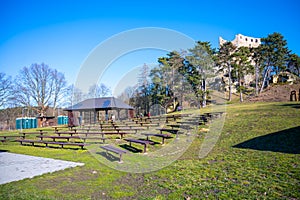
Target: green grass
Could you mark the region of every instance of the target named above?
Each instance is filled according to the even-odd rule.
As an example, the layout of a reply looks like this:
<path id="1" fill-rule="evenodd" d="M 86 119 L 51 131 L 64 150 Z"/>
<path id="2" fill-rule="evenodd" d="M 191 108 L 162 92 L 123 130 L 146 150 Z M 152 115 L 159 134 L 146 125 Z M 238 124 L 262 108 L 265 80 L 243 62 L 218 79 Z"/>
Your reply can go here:
<path id="1" fill-rule="evenodd" d="M 16 182 L 0 185 L 0 199 L 183 199 L 187 198 L 198 199 L 300 199 L 300 104 L 292 103 L 247 103 L 226 105 L 226 118 L 222 133 L 216 145 L 206 158 L 199 159 L 198 154 L 205 135 L 200 132 L 187 151 L 176 161 L 167 167 L 155 172 L 134 174 L 117 171 L 109 168 L 97 160 L 86 150 L 63 149 L 22 146 L 16 143 L 0 144 L 0 149 L 12 152 L 80 162 L 84 162 L 86 166 L 69 169 Z M 206 108 L 203 112 L 207 111 L 211 108 Z"/>

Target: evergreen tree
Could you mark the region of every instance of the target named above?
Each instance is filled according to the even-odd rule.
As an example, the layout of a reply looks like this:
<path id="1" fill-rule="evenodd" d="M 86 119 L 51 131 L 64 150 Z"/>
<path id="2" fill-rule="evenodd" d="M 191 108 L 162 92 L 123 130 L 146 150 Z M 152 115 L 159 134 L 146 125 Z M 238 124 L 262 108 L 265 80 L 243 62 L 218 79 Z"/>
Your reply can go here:
<path id="1" fill-rule="evenodd" d="M 252 71 L 252 66 L 250 60 L 250 49 L 247 47 L 242 47 L 244 46 L 240 47 L 232 54 L 233 60 L 232 64 L 233 70 L 236 74 L 236 77 L 238 81 L 238 90 L 240 94 L 240 102 L 243 102 L 243 92 L 245 91 L 245 87 L 243 85 L 243 80 L 245 75 L 250 73 L 251 69 Z"/>
<path id="2" fill-rule="evenodd" d="M 268 84 L 268 80 L 270 79 L 271 75 L 272 72 L 276 74 L 286 69 L 286 64 L 288 60 L 289 51 L 287 47 L 287 42 L 281 34 L 276 32 L 274 33 L 269 35 L 265 38 L 261 38 L 261 47 L 259 48 L 260 52 L 259 52 L 262 59 L 262 63 L 261 63 L 264 70 L 264 76 L 261 87 L 260 92 L 262 92 L 265 86 L 265 84 Z"/>
<path id="3" fill-rule="evenodd" d="M 189 55 L 185 57 L 189 65 L 188 68 L 193 71 L 190 73 L 188 78 L 195 88 L 195 91 L 196 95 L 202 103 L 202 107 L 206 107 L 207 93 L 208 93 L 207 88 L 207 80 L 210 76 L 211 77 L 214 65 L 213 59 L 212 59 L 214 52 L 215 51 L 211 48 L 211 44 L 208 42 L 204 42 L 198 41 L 195 46 L 194 48 L 189 49 Z"/>
<path id="4" fill-rule="evenodd" d="M 215 60 L 220 72 L 228 76 L 228 80 L 229 96 L 228 101 L 231 101 L 232 97 L 232 63 L 233 59 L 232 54 L 235 52 L 236 48 L 231 42 L 226 42 L 220 47 Z"/>
<path id="5" fill-rule="evenodd" d="M 290 54 L 289 57 L 288 64 L 288 68 L 291 72 L 297 74 L 295 75 L 300 76 L 300 57 L 296 54 Z"/>

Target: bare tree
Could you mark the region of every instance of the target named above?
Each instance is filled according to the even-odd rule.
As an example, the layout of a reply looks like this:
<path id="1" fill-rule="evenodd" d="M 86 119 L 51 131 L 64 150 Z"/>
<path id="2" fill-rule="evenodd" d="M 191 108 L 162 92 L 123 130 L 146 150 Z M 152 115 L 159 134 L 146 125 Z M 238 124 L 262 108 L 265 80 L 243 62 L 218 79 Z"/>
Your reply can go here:
<path id="1" fill-rule="evenodd" d="M 43 64 L 33 64 L 29 67 L 24 67 L 20 72 L 15 81 L 16 85 L 15 89 L 16 99 L 24 106 L 29 106 L 37 109 L 38 113 L 43 117 L 46 113 L 47 109 L 51 106 L 56 107 L 61 94 L 64 87 L 66 83 L 64 75 L 48 67 L 46 64 L 42 63 Z"/>
<path id="2" fill-rule="evenodd" d="M 55 115 L 55 111 L 57 107 L 63 98 L 66 91 L 66 81 L 63 74 L 59 72 L 55 69 L 52 73 L 54 83 L 53 81 L 53 115 Z"/>
<path id="3" fill-rule="evenodd" d="M 10 97 L 11 97 L 12 91 L 12 84 L 11 77 L 6 75 L 5 73 L 0 73 L 0 108 L 4 106 L 6 106 L 5 105 Z"/>
<path id="4" fill-rule="evenodd" d="M 87 98 L 95 98 L 104 97 L 110 94 L 111 94 L 111 90 L 104 84 L 102 83 L 99 85 L 95 84 L 90 87 L 87 95 Z"/>

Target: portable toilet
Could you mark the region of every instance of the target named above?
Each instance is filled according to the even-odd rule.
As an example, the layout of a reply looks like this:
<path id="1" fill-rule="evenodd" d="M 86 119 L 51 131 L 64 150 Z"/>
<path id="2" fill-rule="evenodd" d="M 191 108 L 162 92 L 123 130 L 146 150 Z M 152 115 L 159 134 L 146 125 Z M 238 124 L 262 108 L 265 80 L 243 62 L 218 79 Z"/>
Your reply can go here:
<path id="1" fill-rule="evenodd" d="M 67 125 L 68 123 L 68 116 L 65 116 L 61 115 L 59 116 L 58 117 L 58 125 Z"/>
<path id="2" fill-rule="evenodd" d="M 31 119 L 27 117 L 26 117 L 24 118 L 23 119 L 23 129 L 27 129 L 31 128 Z"/>
<path id="3" fill-rule="evenodd" d="M 31 119 L 31 128 L 37 128 L 37 118 L 33 117 Z"/>
<path id="4" fill-rule="evenodd" d="M 57 123 L 58 125 L 62 125 L 62 119 L 63 115 L 62 117 L 61 115 L 57 117 L 57 121 L 58 119 Z"/>
<path id="5" fill-rule="evenodd" d="M 68 123 L 68 116 L 64 116 L 64 125 L 67 125 Z"/>
<path id="6" fill-rule="evenodd" d="M 22 118 L 16 118 L 16 129 L 21 129 L 22 127 Z"/>

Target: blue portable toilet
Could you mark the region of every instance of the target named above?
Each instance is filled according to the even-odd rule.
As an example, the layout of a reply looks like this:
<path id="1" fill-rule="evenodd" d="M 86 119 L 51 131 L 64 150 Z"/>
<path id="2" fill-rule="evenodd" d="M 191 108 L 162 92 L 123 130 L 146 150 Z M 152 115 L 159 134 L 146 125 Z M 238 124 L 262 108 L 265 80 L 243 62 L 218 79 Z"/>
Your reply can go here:
<path id="1" fill-rule="evenodd" d="M 28 129 L 31 128 L 31 122 L 30 118 L 26 117 L 24 119 L 23 117 L 23 122 L 24 126 L 23 127 L 24 129 Z"/>
<path id="2" fill-rule="evenodd" d="M 31 128 L 37 128 L 37 118 L 33 117 L 31 119 Z"/>
<path id="3" fill-rule="evenodd" d="M 59 124 L 57 125 L 67 125 L 68 123 L 68 116 L 65 116 L 61 115 L 57 117 L 58 119 L 57 123 Z"/>
<path id="4" fill-rule="evenodd" d="M 58 119 L 57 123 L 58 125 L 62 125 L 62 119 L 63 115 L 62 117 L 61 115 L 57 117 Z"/>
<path id="5" fill-rule="evenodd" d="M 68 123 L 68 116 L 64 116 L 64 125 L 67 125 Z"/>
<path id="6" fill-rule="evenodd" d="M 22 118 L 16 118 L 16 129 L 21 129 L 22 127 Z"/>

